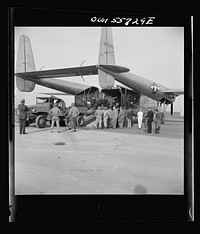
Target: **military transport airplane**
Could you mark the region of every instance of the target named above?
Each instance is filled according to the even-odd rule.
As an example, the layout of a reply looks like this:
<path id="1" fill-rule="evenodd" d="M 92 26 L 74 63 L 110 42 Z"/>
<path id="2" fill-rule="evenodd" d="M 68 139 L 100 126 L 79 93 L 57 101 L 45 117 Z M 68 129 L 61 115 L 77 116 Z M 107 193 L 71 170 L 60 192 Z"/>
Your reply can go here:
<path id="1" fill-rule="evenodd" d="M 90 86 L 73 82 L 52 78 L 66 77 L 98 75 L 100 88 L 107 94 L 111 94 L 114 87 L 115 80 L 132 90 L 137 95 L 142 95 L 147 97 L 156 101 L 159 108 L 165 106 L 166 110 L 167 105 L 171 104 L 171 114 L 173 114 L 173 103 L 178 95 L 184 94 L 184 89 L 170 89 L 151 80 L 141 77 L 130 72 L 130 69 L 123 66 L 116 65 L 115 60 L 112 32 L 110 27 L 102 27 L 101 32 L 101 37 L 100 42 L 98 64 L 95 65 L 56 69 L 36 71 L 30 40 L 27 35 L 21 35 L 19 42 L 15 76 L 16 78 L 16 84 L 18 89 L 23 92 L 30 92 L 34 90 L 36 84 L 57 90 L 65 94 L 76 95 L 83 92 L 91 97 L 90 98 L 99 96 L 99 89 L 94 86 Z M 141 104 L 137 101 L 138 106 Z"/>

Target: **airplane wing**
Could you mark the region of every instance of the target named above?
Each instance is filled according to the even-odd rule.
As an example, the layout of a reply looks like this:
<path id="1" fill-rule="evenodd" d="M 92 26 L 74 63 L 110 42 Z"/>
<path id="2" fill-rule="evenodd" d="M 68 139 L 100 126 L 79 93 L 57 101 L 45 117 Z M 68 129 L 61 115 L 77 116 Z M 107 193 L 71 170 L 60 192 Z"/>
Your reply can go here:
<path id="1" fill-rule="evenodd" d="M 46 92 L 48 93 L 41 93 L 39 94 L 50 95 L 54 95 L 52 96 L 57 95 L 55 96 L 60 95 L 65 95 L 66 96 L 71 95 L 73 94 L 65 93 L 55 93 L 57 92 L 50 93 Z"/>
<path id="2" fill-rule="evenodd" d="M 57 69 L 45 70 L 41 71 L 23 72 L 22 72 L 14 74 L 21 78 L 25 79 L 29 77 L 35 79 L 55 78 L 63 77 L 67 77 L 91 75 L 98 75 L 98 69 L 102 67 L 108 69 L 113 72 L 118 73 L 128 72 L 131 69 L 128 69 L 128 68 L 116 65 L 92 65 L 88 66 L 84 66 L 67 68 Z"/>
<path id="3" fill-rule="evenodd" d="M 170 95 L 176 95 L 174 96 L 183 95 L 184 94 L 184 90 L 180 89 L 168 89 L 163 92 L 164 93 Z"/>
<path id="4" fill-rule="evenodd" d="M 40 71 L 26 72 L 20 73 L 16 73 L 17 76 L 22 78 L 26 79 L 26 77 L 30 77 L 34 79 L 52 78 L 65 77 L 79 76 L 90 75 L 96 75 L 98 74 L 98 70 L 96 65 L 89 65 L 91 66 L 75 67 L 68 68 L 56 69 Z"/>

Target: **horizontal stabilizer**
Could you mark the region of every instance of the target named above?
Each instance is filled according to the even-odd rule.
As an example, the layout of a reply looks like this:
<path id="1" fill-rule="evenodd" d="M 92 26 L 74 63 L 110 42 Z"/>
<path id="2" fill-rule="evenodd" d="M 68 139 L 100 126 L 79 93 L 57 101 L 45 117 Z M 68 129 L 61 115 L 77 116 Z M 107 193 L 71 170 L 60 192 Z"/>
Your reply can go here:
<path id="1" fill-rule="evenodd" d="M 116 65 L 99 65 L 98 68 L 103 68 L 115 73 L 121 73 L 128 72 L 131 70 L 128 68 Z"/>
<path id="2" fill-rule="evenodd" d="M 92 75 L 96 75 L 98 74 L 98 70 L 96 65 L 93 65 L 89 66 L 75 67 L 67 68 L 57 69 L 38 71 L 22 73 L 17 73 L 17 75 L 24 78 L 25 79 L 29 77 L 33 79 L 40 79 L 51 78 L 68 77 L 79 76 Z"/>

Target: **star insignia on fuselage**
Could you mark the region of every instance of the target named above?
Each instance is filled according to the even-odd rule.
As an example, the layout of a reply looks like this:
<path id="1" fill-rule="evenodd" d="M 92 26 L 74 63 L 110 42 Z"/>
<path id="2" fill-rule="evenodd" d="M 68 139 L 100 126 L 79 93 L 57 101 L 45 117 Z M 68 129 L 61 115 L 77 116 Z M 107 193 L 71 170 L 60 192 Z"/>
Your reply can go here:
<path id="1" fill-rule="evenodd" d="M 154 94 L 160 90 L 160 89 L 156 83 L 154 83 L 150 86 L 150 90 L 151 89 L 153 94 Z"/>

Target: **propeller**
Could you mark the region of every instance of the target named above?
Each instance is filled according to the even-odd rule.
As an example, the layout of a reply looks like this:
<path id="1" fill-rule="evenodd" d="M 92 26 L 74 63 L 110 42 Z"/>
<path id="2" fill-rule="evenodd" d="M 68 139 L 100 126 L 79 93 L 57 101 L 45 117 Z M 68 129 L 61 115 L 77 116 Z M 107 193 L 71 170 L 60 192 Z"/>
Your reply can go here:
<path id="1" fill-rule="evenodd" d="M 173 115 L 173 103 L 171 103 L 171 115 Z"/>

